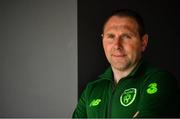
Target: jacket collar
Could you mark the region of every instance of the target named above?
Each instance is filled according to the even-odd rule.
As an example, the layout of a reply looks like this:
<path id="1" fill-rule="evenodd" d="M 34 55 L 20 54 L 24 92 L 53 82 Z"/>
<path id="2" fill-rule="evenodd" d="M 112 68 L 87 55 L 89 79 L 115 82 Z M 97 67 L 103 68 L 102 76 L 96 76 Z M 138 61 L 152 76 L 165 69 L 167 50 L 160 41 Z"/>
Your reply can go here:
<path id="1" fill-rule="evenodd" d="M 139 73 L 142 73 L 142 69 L 144 69 L 145 63 L 145 62 L 142 58 L 137 65 L 128 76 L 124 77 L 125 78 L 132 78 L 137 76 L 141 74 Z M 102 78 L 101 79 L 113 80 L 114 79 L 113 72 L 111 67 L 108 67 L 106 71 L 98 77 Z"/>

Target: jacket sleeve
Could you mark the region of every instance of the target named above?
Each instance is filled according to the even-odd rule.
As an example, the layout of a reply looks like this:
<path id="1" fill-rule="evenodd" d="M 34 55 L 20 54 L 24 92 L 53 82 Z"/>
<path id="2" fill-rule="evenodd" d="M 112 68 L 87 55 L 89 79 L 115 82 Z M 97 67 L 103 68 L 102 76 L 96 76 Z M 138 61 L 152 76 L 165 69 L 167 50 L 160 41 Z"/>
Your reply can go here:
<path id="1" fill-rule="evenodd" d="M 85 89 L 82 94 L 80 98 L 76 107 L 76 108 L 73 113 L 72 118 L 86 118 L 87 117 L 86 104 L 86 89 Z"/>
<path id="2" fill-rule="evenodd" d="M 178 93 L 178 88 L 177 83 L 175 79 L 170 73 L 164 72 L 155 72 L 157 73 L 153 73 L 143 84 L 143 86 L 140 93 L 140 100 L 139 105 L 137 111 L 138 112 L 136 116 L 137 117 L 139 118 L 144 117 L 142 118 L 149 117 L 147 118 L 152 117 L 160 118 L 167 117 L 176 117 L 178 112 L 178 108 L 177 104 L 178 100 L 177 101 Z"/>

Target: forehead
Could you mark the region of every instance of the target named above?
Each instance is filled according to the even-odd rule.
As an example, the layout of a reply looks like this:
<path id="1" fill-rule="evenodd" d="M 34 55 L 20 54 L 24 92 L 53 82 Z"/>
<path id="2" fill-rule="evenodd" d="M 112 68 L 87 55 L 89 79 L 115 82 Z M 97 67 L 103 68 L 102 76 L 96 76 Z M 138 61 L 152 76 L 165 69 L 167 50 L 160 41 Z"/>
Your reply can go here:
<path id="1" fill-rule="evenodd" d="M 104 32 L 106 32 L 112 30 L 121 30 L 125 29 L 123 30 L 128 30 L 134 32 L 138 32 L 138 25 L 136 21 L 132 18 L 128 17 L 114 16 L 112 16 L 106 23 L 104 27 Z"/>

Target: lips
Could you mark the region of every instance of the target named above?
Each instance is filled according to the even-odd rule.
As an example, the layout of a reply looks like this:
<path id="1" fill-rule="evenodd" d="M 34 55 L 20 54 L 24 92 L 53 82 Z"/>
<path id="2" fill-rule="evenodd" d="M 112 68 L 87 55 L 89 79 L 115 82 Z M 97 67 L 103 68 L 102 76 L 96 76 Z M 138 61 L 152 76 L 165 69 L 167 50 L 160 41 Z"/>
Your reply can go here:
<path id="1" fill-rule="evenodd" d="M 127 55 L 123 54 L 112 54 L 113 57 L 125 57 Z"/>

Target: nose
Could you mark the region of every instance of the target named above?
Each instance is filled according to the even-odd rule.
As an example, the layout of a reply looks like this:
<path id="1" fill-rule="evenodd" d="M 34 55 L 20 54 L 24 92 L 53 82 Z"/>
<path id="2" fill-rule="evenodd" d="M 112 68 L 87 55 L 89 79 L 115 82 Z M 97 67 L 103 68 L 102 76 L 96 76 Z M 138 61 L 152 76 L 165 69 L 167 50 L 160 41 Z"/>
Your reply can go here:
<path id="1" fill-rule="evenodd" d="M 114 48 L 117 49 L 122 49 L 123 45 L 122 47 L 122 39 L 120 37 L 116 37 L 118 38 L 115 38 L 114 43 Z"/>

